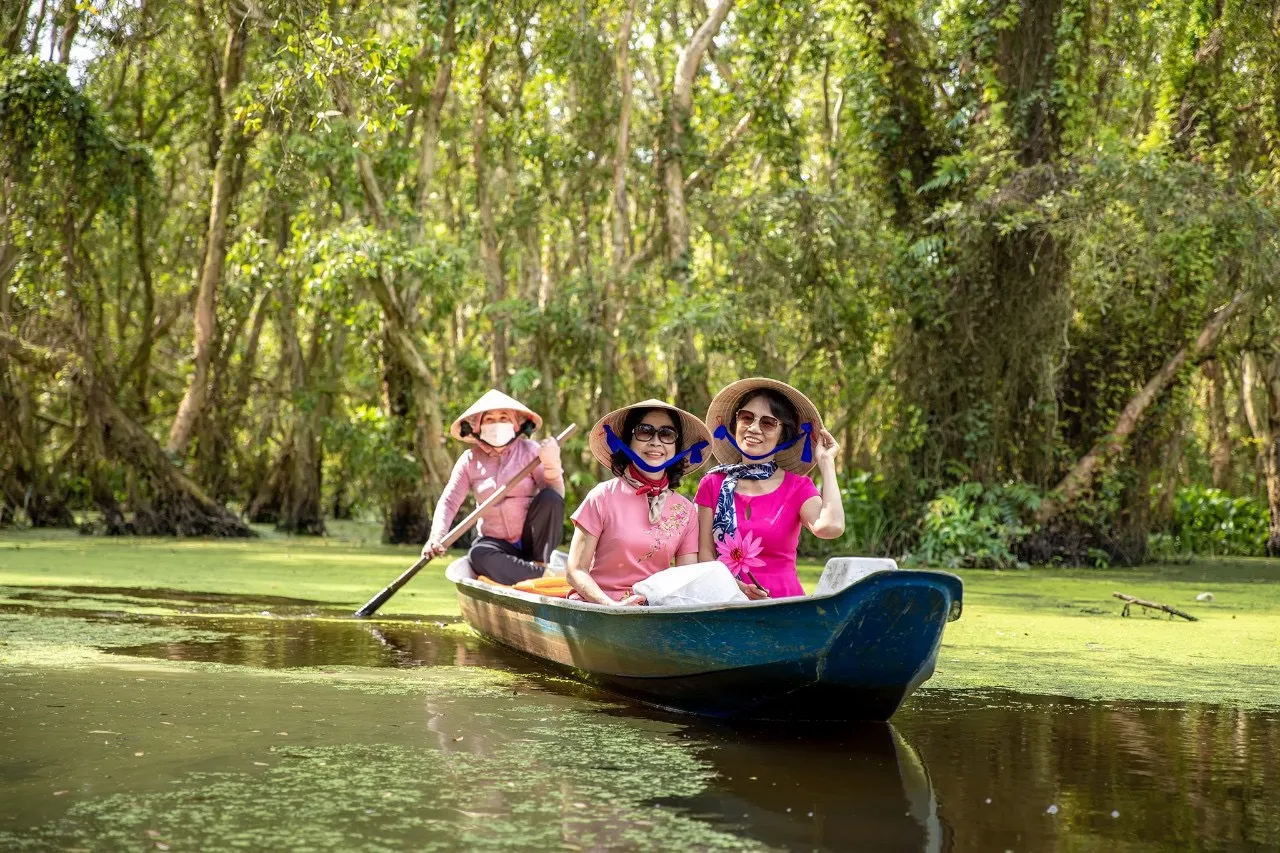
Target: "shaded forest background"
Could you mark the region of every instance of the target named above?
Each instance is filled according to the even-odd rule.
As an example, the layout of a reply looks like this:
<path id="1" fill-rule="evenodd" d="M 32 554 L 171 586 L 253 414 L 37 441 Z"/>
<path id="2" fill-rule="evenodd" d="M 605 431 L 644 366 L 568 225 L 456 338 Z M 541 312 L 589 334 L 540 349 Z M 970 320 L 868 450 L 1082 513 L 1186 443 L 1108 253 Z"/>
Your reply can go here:
<path id="1" fill-rule="evenodd" d="M 557 428 L 647 396 L 663 397 L 701 414 L 720 385 L 748 374 L 782 377 L 810 394 L 841 443 L 849 529 L 836 550 L 914 555 L 933 564 L 1138 561 L 1156 552 L 1280 553 L 1280 4 L 1271 0 L 653 0 L 341 2 L 298 0 L 8 0 L 0 19 L 0 524 L 88 527 L 110 533 L 249 535 L 246 520 L 319 535 L 327 518 L 378 517 L 388 541 L 424 541 L 432 505 L 460 448 L 445 437 L 447 422 L 490 385 L 524 399 Z M 566 454 L 571 506 L 601 477 L 578 439 Z"/>

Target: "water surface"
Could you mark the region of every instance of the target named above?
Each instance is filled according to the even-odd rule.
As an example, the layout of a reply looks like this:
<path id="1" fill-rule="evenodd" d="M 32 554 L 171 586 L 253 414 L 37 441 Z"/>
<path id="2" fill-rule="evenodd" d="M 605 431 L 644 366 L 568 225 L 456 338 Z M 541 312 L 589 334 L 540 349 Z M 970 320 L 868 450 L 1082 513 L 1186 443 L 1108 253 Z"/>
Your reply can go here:
<path id="1" fill-rule="evenodd" d="M 309 615 L 313 603 L 164 599 L 164 613 L 121 608 L 137 591 L 11 591 L 0 613 L 0 636 L 11 649 L 31 648 L 69 635 L 93 637 L 110 653 L 75 665 L 40 666 L 0 656 L 0 849 L 305 849 L 957 851 L 1278 850 L 1280 840 L 1280 714 L 1214 706 L 1078 701 L 1006 693 L 922 691 L 887 725 L 745 727 L 706 723 L 647 710 L 550 674 L 519 654 L 486 644 L 450 620 L 368 623 Z"/>

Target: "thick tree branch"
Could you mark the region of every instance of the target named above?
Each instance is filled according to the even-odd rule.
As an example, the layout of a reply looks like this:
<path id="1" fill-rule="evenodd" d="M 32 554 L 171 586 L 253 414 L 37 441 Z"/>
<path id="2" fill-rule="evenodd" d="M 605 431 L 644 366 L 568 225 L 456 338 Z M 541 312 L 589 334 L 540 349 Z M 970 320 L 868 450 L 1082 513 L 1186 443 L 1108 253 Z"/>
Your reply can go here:
<path id="1" fill-rule="evenodd" d="M 1119 416 L 1113 429 L 1101 439 L 1081 458 L 1056 487 L 1054 498 L 1043 502 L 1037 516 L 1037 522 L 1043 524 L 1073 504 L 1078 497 L 1091 486 L 1099 469 L 1106 461 L 1122 452 L 1126 441 L 1139 424 L 1147 409 L 1158 397 L 1190 359 L 1198 359 L 1212 351 L 1231 318 L 1237 313 L 1247 300 L 1249 293 L 1243 290 L 1236 293 L 1229 303 L 1214 313 L 1193 344 L 1181 347 L 1129 402 Z"/>

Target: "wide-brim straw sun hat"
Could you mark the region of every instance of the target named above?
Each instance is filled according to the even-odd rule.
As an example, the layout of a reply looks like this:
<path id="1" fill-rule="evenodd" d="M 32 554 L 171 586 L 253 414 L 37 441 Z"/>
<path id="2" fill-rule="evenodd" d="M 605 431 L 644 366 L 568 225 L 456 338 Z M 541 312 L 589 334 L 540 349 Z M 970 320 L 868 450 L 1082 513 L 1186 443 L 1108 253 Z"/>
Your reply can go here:
<path id="1" fill-rule="evenodd" d="M 612 455 L 605 430 L 606 426 L 621 439 L 626 416 L 632 409 L 662 409 L 680 420 L 682 439 L 681 445 L 675 449 L 677 454 L 683 452 L 698 442 L 711 442 L 711 435 L 705 423 L 695 415 L 657 399 L 649 399 L 611 411 L 600 419 L 592 428 L 589 438 L 589 447 L 596 460 L 606 468 L 612 470 Z M 709 446 L 702 455 L 702 460 L 696 463 L 686 456 L 685 476 L 701 467 L 710 457 Z"/>
<path id="2" fill-rule="evenodd" d="M 729 421 L 742 403 L 755 393 L 762 390 L 772 390 L 781 394 L 793 404 L 798 416 L 797 427 L 807 423 L 811 425 L 811 442 L 816 445 L 819 433 L 823 428 L 822 419 L 816 407 L 808 397 L 793 387 L 778 380 L 762 377 L 754 377 L 733 382 L 717 393 L 708 409 L 706 423 L 713 433 L 712 449 L 715 456 L 722 464 L 734 464 L 744 461 L 740 452 L 727 440 L 714 437 L 714 432 L 722 423 L 732 436 L 735 426 Z M 771 457 L 781 468 L 805 476 L 816 464 L 814 460 L 806 462 L 802 458 L 805 446 L 803 432 L 799 432 L 799 441 Z"/>
<path id="3" fill-rule="evenodd" d="M 452 423 L 449 431 L 452 438 L 476 444 L 481 416 L 486 412 L 500 410 L 508 410 L 517 414 L 518 420 L 528 419 L 534 423 L 535 431 L 543 426 L 541 417 L 519 401 L 498 390 L 491 389 L 475 402 Z M 461 431 L 464 422 L 471 423 L 472 435 L 464 436 Z M 518 434 L 521 424 L 517 422 L 516 427 Z"/>

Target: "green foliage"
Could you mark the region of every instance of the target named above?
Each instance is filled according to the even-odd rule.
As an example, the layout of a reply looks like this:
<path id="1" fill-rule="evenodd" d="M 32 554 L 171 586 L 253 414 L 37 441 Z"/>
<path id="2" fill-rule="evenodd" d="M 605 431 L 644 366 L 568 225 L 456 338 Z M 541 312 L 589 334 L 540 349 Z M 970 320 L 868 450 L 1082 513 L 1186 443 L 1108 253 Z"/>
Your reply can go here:
<path id="1" fill-rule="evenodd" d="M 22 57 L 0 60 L 0 171 L 24 185 L 62 192 L 66 204 L 82 206 L 107 201 L 118 204 L 133 192 L 135 171 L 147 172 L 148 162 L 140 148 L 126 144 L 109 128 L 96 104 L 71 85 L 63 65 Z"/>
<path id="2" fill-rule="evenodd" d="M 1004 568 L 1020 566 L 1013 549 L 1015 542 L 1032 531 L 1028 519 L 1041 502 L 1036 490 L 1020 483 L 986 488 L 979 483 L 966 483 L 942 491 L 929 503 L 922 521 L 922 531 L 915 551 L 908 556 L 907 562 L 945 568 L 974 567 Z"/>
<path id="3" fill-rule="evenodd" d="M 806 554 L 914 552 L 945 564 L 1009 565 L 1034 493 L 1046 492 L 1102 438 L 1132 398 L 1235 292 L 1252 295 L 1218 349 L 1233 384 L 1242 351 L 1266 352 L 1280 337 L 1275 285 L 1280 278 L 1280 114 L 1274 92 L 1280 49 L 1266 3 L 1120 0 L 880 0 L 801 5 L 739 0 L 697 68 L 686 131 L 672 148 L 671 87 L 680 50 L 707 12 L 700 4 L 635 4 L 624 68 L 619 41 L 625 3 L 483 5 L 393 0 L 336 11 L 321 4 L 255 4 L 244 26 L 243 80 L 228 94 L 219 76 L 237 5 L 155 2 L 84 7 L 81 34 L 94 48 L 67 68 L 18 55 L 38 34 L 12 26 L 0 78 L 0 314 L 25 341 L 81 352 L 124 407 L 162 443 L 193 375 L 194 286 L 206 266 L 214 168 L 228 150 L 227 255 L 216 291 L 208 386 L 215 414 L 201 420 L 191 477 L 219 497 L 247 504 L 269 484 L 300 415 L 315 415 L 326 488 L 374 513 L 391 492 L 433 482 L 461 447 L 428 435 L 491 385 L 518 395 L 559 428 L 645 396 L 695 400 L 744 375 L 787 379 L 811 396 L 840 443 L 847 533 L 835 543 L 802 538 Z M 1036 559 L 1135 559 L 1160 511 L 1150 496 L 1207 475 L 1193 369 L 1176 375 L 1070 516 L 1078 531 L 1035 531 Z M 21 473 L 0 483 L 13 506 L 38 472 L 78 510 L 96 482 L 118 492 L 133 475 L 101 465 L 67 377 L 0 367 L 0 403 Z M 570 506 L 604 475 L 576 445 L 565 452 Z M 684 179 L 689 252 L 673 258 L 675 178 Z M 1235 471 L 1254 471 L 1253 446 L 1233 438 Z M 396 353 L 388 327 L 403 323 L 418 358 Z M 623 74 L 632 83 L 625 148 L 619 151 Z M 506 373 L 495 370 L 498 333 L 507 345 Z"/>
<path id="4" fill-rule="evenodd" d="M 909 525 L 893 514 L 894 507 L 890 497 L 890 491 L 883 475 L 867 471 L 858 471 L 841 478 L 841 494 L 845 517 L 845 531 L 837 540 L 819 540 L 814 537 L 801 537 L 800 552 L 802 556 L 816 558 L 838 555 L 853 555 L 868 556 L 879 555 L 894 556 L 896 548 L 900 548 Z"/>
<path id="5" fill-rule="evenodd" d="M 326 479 L 334 489 L 339 489 L 352 514 L 377 516 L 394 496 L 412 488 L 420 476 L 417 464 L 411 454 L 405 452 L 403 440 L 397 433 L 397 424 L 384 412 L 369 406 L 358 406 L 346 420 L 335 420 L 329 423 L 326 438 L 332 456 L 333 466 Z"/>
<path id="6" fill-rule="evenodd" d="M 1174 514 L 1169 531 L 1153 534 L 1151 546 L 1154 555 L 1164 559 L 1174 559 L 1186 556 L 1265 556 L 1268 533 L 1268 511 L 1264 503 L 1250 497 L 1233 497 L 1218 489 L 1192 485 L 1178 490 L 1174 502 Z"/>

